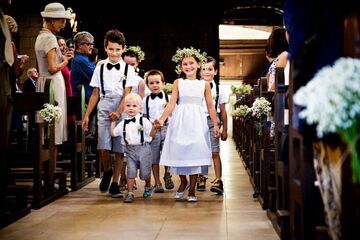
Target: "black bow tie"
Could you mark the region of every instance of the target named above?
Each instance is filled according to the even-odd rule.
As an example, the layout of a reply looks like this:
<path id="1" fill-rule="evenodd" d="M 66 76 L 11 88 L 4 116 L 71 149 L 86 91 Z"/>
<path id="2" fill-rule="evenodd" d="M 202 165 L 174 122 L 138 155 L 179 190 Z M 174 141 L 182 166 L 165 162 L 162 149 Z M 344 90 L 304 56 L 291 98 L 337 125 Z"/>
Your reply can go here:
<path id="1" fill-rule="evenodd" d="M 135 117 L 134 117 L 130 119 L 125 119 L 125 124 L 129 124 L 127 123 L 134 122 L 135 124 L 136 120 Z"/>
<path id="2" fill-rule="evenodd" d="M 110 70 L 114 67 L 118 70 L 120 69 L 120 64 L 118 63 L 114 65 L 110 63 L 107 63 L 107 67 L 109 71 Z"/>
<path id="3" fill-rule="evenodd" d="M 161 92 L 157 94 L 153 93 L 150 94 L 152 100 L 153 99 L 156 97 L 159 97 L 161 100 L 163 97 L 163 93 Z"/>
<path id="4" fill-rule="evenodd" d="M 212 90 L 213 87 L 213 83 L 211 81 L 210 86 Z"/>

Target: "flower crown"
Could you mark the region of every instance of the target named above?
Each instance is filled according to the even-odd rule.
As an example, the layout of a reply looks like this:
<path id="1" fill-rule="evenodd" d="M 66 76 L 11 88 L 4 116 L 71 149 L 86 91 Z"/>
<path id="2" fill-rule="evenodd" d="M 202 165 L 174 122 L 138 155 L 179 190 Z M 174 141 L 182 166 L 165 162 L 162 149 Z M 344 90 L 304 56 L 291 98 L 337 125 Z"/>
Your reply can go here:
<path id="1" fill-rule="evenodd" d="M 132 53 L 136 55 L 139 62 L 143 61 L 144 59 L 145 61 L 145 55 L 144 51 L 141 50 L 141 47 L 137 46 L 131 46 L 127 47 L 127 45 L 124 50 L 124 52 Z"/>
<path id="2" fill-rule="evenodd" d="M 179 49 L 179 47 L 175 54 L 174 56 L 173 54 L 172 61 L 173 61 L 177 64 L 175 72 L 178 74 L 182 73 L 181 72 L 181 63 L 184 58 L 189 57 L 194 57 L 198 60 L 200 61 L 200 65 L 202 65 L 206 63 L 207 61 L 206 57 L 207 53 L 205 52 L 201 53 L 200 49 L 198 49 L 198 50 L 192 47 L 188 48 Z"/>

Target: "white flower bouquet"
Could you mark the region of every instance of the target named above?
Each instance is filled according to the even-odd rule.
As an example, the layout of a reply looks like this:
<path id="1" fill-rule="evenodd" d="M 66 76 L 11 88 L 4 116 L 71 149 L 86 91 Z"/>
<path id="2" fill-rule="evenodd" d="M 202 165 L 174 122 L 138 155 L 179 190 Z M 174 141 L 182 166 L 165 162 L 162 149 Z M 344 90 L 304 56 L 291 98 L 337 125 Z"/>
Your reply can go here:
<path id="1" fill-rule="evenodd" d="M 241 84 L 239 85 L 231 85 L 231 89 L 232 93 L 237 94 L 245 95 L 250 94 L 253 89 L 251 86 L 252 85 L 246 84 Z"/>
<path id="2" fill-rule="evenodd" d="M 262 128 L 265 120 L 268 114 L 271 110 L 271 103 L 264 98 L 265 97 L 259 97 L 261 98 L 256 98 L 252 106 L 248 111 L 251 112 L 252 116 L 258 119 L 259 127 L 258 131 L 258 135 L 261 136 L 262 134 Z"/>
<path id="3" fill-rule="evenodd" d="M 308 124 L 316 126 L 317 137 L 321 138 L 325 135 L 331 133 L 335 133 L 339 134 L 347 145 L 352 158 L 351 164 L 353 172 L 353 182 L 360 182 L 360 163 L 357 148 L 357 142 L 359 138 L 358 134 L 360 119 L 360 59 L 340 58 L 335 62 L 333 66 L 325 66 L 316 73 L 312 80 L 308 82 L 306 86 L 301 87 L 294 96 L 294 102 L 299 105 L 306 108 L 299 113 L 299 117 L 305 119 Z"/>
<path id="4" fill-rule="evenodd" d="M 167 83 L 163 86 L 162 90 L 167 94 L 171 94 L 172 92 L 173 84 L 169 83 Z"/>
<path id="5" fill-rule="evenodd" d="M 232 114 L 233 117 L 245 117 L 249 112 L 249 107 L 246 105 L 241 105 L 233 111 Z"/>
<path id="6" fill-rule="evenodd" d="M 62 111 L 60 107 L 59 106 L 55 106 L 51 104 L 47 103 L 46 102 L 43 106 L 45 107 L 41 110 L 40 111 L 40 116 L 44 121 L 49 122 L 50 122 L 54 120 L 56 121 L 60 119 L 62 115 Z"/>
<path id="7" fill-rule="evenodd" d="M 259 97 L 261 98 L 256 98 L 252 106 L 249 111 L 251 111 L 252 115 L 253 116 L 260 120 L 264 120 L 267 116 L 268 114 L 271 110 L 271 103 L 264 98 L 265 97 Z"/>

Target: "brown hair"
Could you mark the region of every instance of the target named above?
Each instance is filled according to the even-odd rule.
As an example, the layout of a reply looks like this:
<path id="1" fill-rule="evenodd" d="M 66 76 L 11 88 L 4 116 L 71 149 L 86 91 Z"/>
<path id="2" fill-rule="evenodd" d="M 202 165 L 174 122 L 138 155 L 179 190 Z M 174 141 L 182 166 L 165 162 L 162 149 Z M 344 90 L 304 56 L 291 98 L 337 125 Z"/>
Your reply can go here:
<path id="1" fill-rule="evenodd" d="M 144 74 L 144 78 L 147 85 L 148 83 L 148 77 L 151 76 L 158 75 L 160 76 L 163 83 L 165 83 L 165 79 L 163 74 L 160 70 L 154 69 L 148 71 Z"/>
<path id="2" fill-rule="evenodd" d="M 121 44 L 123 48 L 125 47 L 126 41 L 123 33 L 116 29 L 112 30 L 108 30 L 110 31 L 106 32 L 104 39 L 104 44 L 105 48 L 107 46 L 109 42 L 118 43 L 120 46 Z"/>

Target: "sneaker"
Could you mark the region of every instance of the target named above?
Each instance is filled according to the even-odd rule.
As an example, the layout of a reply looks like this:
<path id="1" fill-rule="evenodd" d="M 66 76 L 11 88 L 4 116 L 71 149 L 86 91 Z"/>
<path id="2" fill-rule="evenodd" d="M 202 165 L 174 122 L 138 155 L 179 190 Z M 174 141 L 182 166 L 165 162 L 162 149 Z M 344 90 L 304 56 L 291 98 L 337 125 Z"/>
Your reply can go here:
<path id="1" fill-rule="evenodd" d="M 133 193 L 131 192 L 129 192 L 124 199 L 124 202 L 127 203 L 132 203 L 133 202 L 135 198 Z"/>
<path id="2" fill-rule="evenodd" d="M 108 170 L 110 171 L 104 171 L 99 187 L 100 191 L 104 193 L 107 192 L 108 188 L 109 188 L 110 182 L 113 174 L 112 170 Z"/>
<path id="3" fill-rule="evenodd" d="M 223 194 L 223 183 L 221 179 L 217 178 L 216 178 L 212 181 L 212 185 L 210 189 L 211 192 L 215 192 L 219 194 Z"/>
<path id="4" fill-rule="evenodd" d="M 118 183 L 114 182 L 112 182 L 109 189 L 109 193 L 110 193 L 112 198 L 122 198 L 123 196 L 118 185 Z"/>
<path id="5" fill-rule="evenodd" d="M 206 181 L 208 178 L 203 176 L 199 176 L 197 179 L 197 183 L 196 190 L 199 191 L 205 191 L 206 189 Z"/>
<path id="6" fill-rule="evenodd" d="M 156 184 L 154 187 L 154 192 L 157 193 L 164 193 L 164 189 L 161 184 Z"/>
<path id="7" fill-rule="evenodd" d="M 195 196 L 188 196 L 187 201 L 190 202 L 197 202 L 198 200 L 199 199 Z"/>
<path id="8" fill-rule="evenodd" d="M 174 188 L 174 183 L 171 178 L 173 176 L 169 175 L 165 175 L 163 179 L 164 179 L 165 183 L 165 188 L 169 190 Z"/>
<path id="9" fill-rule="evenodd" d="M 153 188 L 151 187 L 145 187 L 144 189 L 143 198 L 148 199 L 152 197 L 153 192 Z"/>

